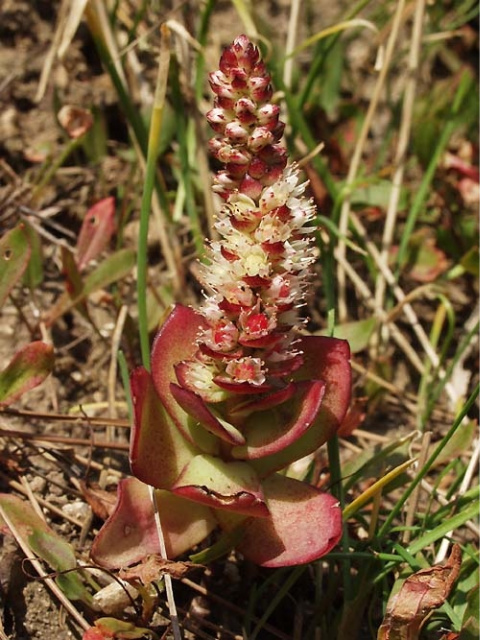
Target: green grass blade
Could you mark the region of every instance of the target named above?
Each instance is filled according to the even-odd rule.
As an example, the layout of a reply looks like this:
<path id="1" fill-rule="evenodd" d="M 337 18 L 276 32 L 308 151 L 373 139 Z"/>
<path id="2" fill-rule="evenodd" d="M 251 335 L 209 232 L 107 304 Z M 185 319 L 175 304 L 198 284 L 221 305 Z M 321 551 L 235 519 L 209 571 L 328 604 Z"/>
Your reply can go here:
<path id="1" fill-rule="evenodd" d="M 169 44 L 169 32 L 167 26 L 162 25 L 162 41 L 154 103 L 152 112 L 148 144 L 147 161 L 145 173 L 145 179 L 141 205 L 137 260 L 137 283 L 139 330 L 142 359 L 145 369 L 150 370 L 150 351 L 147 308 L 147 256 L 149 219 L 152 196 L 155 184 L 156 165 L 163 115 L 170 57 Z"/>
<path id="2" fill-rule="evenodd" d="M 447 433 L 442 439 L 415 478 L 392 509 L 378 533 L 380 539 L 388 535 L 392 523 L 399 513 L 405 503 L 416 487 L 426 475 L 439 455 L 453 435 L 460 426 L 476 401 L 479 393 L 480 386 L 478 383 L 476 387 Z"/>
<path id="3" fill-rule="evenodd" d="M 408 215 L 401 237 L 398 253 L 396 257 L 398 269 L 403 264 L 406 258 L 408 243 L 415 227 L 418 217 L 429 194 L 432 181 L 439 162 L 444 151 L 455 129 L 458 125 L 458 119 L 464 100 L 470 91 L 474 90 L 472 78 L 468 72 L 464 72 L 461 77 L 460 81 L 445 128 L 440 136 L 436 147 L 420 185 L 417 191 Z"/>

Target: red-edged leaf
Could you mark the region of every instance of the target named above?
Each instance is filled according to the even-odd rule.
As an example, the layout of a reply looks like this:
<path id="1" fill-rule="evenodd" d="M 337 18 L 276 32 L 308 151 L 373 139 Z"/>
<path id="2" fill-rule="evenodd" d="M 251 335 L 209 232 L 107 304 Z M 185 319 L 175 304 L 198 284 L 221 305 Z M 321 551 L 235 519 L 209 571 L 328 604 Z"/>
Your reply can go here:
<path id="1" fill-rule="evenodd" d="M 261 477 L 283 468 L 292 462 L 301 458 L 316 450 L 330 438 L 338 429 L 345 415 L 349 405 L 351 394 L 351 381 L 350 350 L 347 342 L 333 338 L 314 336 L 302 336 L 299 340 L 299 347 L 303 353 L 304 363 L 294 376 L 297 381 L 310 381 L 319 380 L 325 383 L 325 392 L 319 412 L 312 426 L 299 438 L 283 450 L 266 457 L 251 462 Z"/>
<path id="2" fill-rule="evenodd" d="M 133 474 L 142 481 L 159 489 L 167 489 L 172 486 L 182 470 L 195 454 L 194 450 L 191 444 L 185 440 L 165 410 L 155 390 L 151 376 L 144 368 L 138 368 L 132 373 L 130 381 L 132 397 L 134 406 L 134 422 L 130 442 L 130 463 Z"/>
<path id="3" fill-rule="evenodd" d="M 342 519 L 340 506 L 335 498 L 307 484 L 281 475 L 275 474 L 263 482 L 263 487 L 270 515 L 268 519 L 250 518 L 245 521 L 243 535 L 237 549 L 250 560 L 262 566 L 273 568 L 307 563 L 316 560 L 331 551 L 339 541 L 342 531 Z M 222 527 L 228 530 L 237 525 L 238 521 L 218 512 L 217 516 Z"/>
<path id="4" fill-rule="evenodd" d="M 79 270 L 82 270 L 88 263 L 99 255 L 107 246 L 115 230 L 115 201 L 113 197 L 109 197 L 99 201 L 88 210 L 83 221 L 77 244 L 77 262 Z"/>
<path id="5" fill-rule="evenodd" d="M 243 402 L 236 404 L 231 410 L 230 415 L 236 419 L 243 419 L 255 412 L 269 409 L 289 400 L 289 399 L 293 397 L 297 390 L 297 386 L 292 383 L 288 383 L 285 387 L 259 398 L 247 399 Z"/>
<path id="6" fill-rule="evenodd" d="M 163 405 L 184 437 L 204 452 L 214 454 L 218 452 L 218 439 L 208 432 L 185 412 L 176 401 L 171 392 L 170 384 L 177 382 L 175 366 L 182 361 L 191 359 L 197 350 L 196 339 L 203 321 L 203 317 L 190 308 L 177 304 L 173 309 L 160 329 L 153 344 L 151 356 L 151 372 L 154 385 Z"/>
<path id="7" fill-rule="evenodd" d="M 37 386 L 52 372 L 54 363 L 54 354 L 52 346 L 40 341 L 36 341 L 29 344 L 17 352 L 13 358 L 4 370 L 0 372 L 0 405 L 7 405 L 12 403 L 24 394 L 24 393 Z"/>
<path id="8" fill-rule="evenodd" d="M 318 381 L 294 383 L 296 395 L 284 403 L 275 407 L 268 407 L 268 411 L 252 414 L 244 425 L 243 431 L 248 445 L 233 447 L 232 452 L 233 457 L 239 459 L 256 459 L 274 454 L 289 446 L 308 430 L 313 423 L 319 411 L 325 391 L 325 383 Z"/>
<path id="9" fill-rule="evenodd" d="M 216 376 L 213 381 L 221 388 L 227 391 L 239 394 L 246 394 L 250 395 L 267 393 L 273 389 L 272 385 L 268 383 L 257 385 L 247 382 L 236 382 L 224 376 Z"/>
<path id="10" fill-rule="evenodd" d="M 93 560 L 102 566 L 109 568 L 119 568 L 131 565 L 141 561 L 147 555 L 160 553 L 157 531 L 150 491 L 148 486 L 135 478 L 127 478 L 119 483 L 117 505 L 115 511 L 106 522 L 93 542 L 91 553 Z M 203 540 L 216 526 L 216 520 L 211 510 L 201 504 L 196 504 L 163 490 L 156 490 L 155 495 L 168 557 L 174 558 Z"/>
<path id="11" fill-rule="evenodd" d="M 244 436 L 232 425 L 216 417 L 210 410 L 200 396 L 187 389 L 185 389 L 171 382 L 170 388 L 173 396 L 178 403 L 189 415 L 195 419 L 210 432 L 226 442 L 233 445 L 244 444 L 245 440 Z"/>
<path id="12" fill-rule="evenodd" d="M 262 488 L 258 478 L 250 465 L 242 462 L 225 462 L 218 458 L 206 455 L 199 455 L 194 458 L 184 470 L 172 489 L 176 494 L 217 509 L 226 509 L 237 513 L 262 517 L 268 517 L 268 510 L 264 501 Z"/>
<path id="13" fill-rule="evenodd" d="M 25 271 L 29 261 L 31 253 L 31 248 L 25 231 L 22 225 L 7 232 L 0 240 L 0 307 L 3 305 L 10 292 Z"/>

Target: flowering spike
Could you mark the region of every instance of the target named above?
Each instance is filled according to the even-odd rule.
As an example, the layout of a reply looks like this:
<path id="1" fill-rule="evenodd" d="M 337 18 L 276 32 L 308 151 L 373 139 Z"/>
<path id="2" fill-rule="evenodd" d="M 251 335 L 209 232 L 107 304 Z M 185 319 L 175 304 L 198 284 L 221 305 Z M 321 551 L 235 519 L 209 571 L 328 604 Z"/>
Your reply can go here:
<path id="1" fill-rule="evenodd" d="M 213 154 L 225 167 L 217 174 L 214 188 L 224 197 L 225 203 L 215 227 L 221 239 L 208 246 L 208 264 L 201 267 L 201 279 L 209 295 L 200 311 L 207 324 L 199 333 L 196 370 L 205 369 L 204 379 L 210 379 L 212 384 L 233 393 L 269 389 L 274 378 L 276 387 L 302 364 L 302 355 L 295 346 L 295 331 L 301 323 L 296 310 L 303 305 L 310 266 L 315 258 L 311 237 L 315 212 L 312 202 L 304 196 L 305 184 L 300 183 L 299 170 L 295 165 L 287 166 L 286 151 L 279 141 L 285 125 L 279 120 L 279 107 L 270 102 L 272 91 L 270 79 L 258 50 L 244 35 L 238 37 L 222 55 L 219 69 L 210 75 L 210 83 L 215 96 L 214 108 L 206 115 L 216 135 L 209 145 Z M 197 390 L 206 400 L 212 393 L 212 389 Z"/>

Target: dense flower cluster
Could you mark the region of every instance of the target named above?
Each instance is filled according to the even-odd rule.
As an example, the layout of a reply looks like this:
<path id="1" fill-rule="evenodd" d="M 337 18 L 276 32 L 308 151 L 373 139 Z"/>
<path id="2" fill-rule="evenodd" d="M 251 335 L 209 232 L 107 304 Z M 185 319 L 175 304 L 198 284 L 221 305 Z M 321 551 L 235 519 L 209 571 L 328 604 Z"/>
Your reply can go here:
<path id="1" fill-rule="evenodd" d="M 211 142 L 211 151 L 226 167 L 217 174 L 215 188 L 226 201 L 215 226 L 220 238 L 209 246 L 208 263 L 202 267 L 201 278 L 209 296 L 200 310 L 209 325 L 199 336 L 199 349 L 196 360 L 182 366 L 181 382 L 210 401 L 222 400 L 224 396 L 218 389 L 243 392 L 262 391 L 298 368 L 302 362 L 301 353 L 295 348 L 295 329 L 299 323 L 298 308 L 302 305 L 310 266 L 315 259 L 311 236 L 315 207 L 304 195 L 306 185 L 301 183 L 296 165 L 286 166 L 286 151 L 279 141 L 285 125 L 279 120 L 279 108 L 269 102 L 272 95 L 270 80 L 257 48 L 244 36 L 239 36 L 222 55 L 219 70 L 211 74 L 210 83 L 215 95 L 215 106 L 206 116 L 217 135 Z"/>

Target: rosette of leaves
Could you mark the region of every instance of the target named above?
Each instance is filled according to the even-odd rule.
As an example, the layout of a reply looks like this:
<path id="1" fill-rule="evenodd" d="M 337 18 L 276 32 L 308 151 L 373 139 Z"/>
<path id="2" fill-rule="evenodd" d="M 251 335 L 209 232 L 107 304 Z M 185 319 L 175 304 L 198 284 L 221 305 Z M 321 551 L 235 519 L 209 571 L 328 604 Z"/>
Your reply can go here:
<path id="1" fill-rule="evenodd" d="M 243 555 L 262 566 L 275 567 L 311 562 L 332 550 L 341 536 L 341 510 L 336 498 L 280 472 L 288 465 L 313 452 L 337 432 L 348 407 L 351 381 L 348 343 L 338 339 L 304 335 L 299 310 L 304 303 L 315 253 L 313 239 L 315 208 L 305 194 L 296 165 L 287 165 L 286 151 L 279 141 L 283 131 L 278 107 L 270 102 L 272 95 L 270 80 L 257 48 L 243 35 L 223 52 L 219 70 L 209 76 L 216 103 L 206 117 L 217 134 L 209 147 L 225 167 L 217 174 L 214 186 L 225 202 L 216 224 L 219 239 L 207 246 L 207 260 L 200 271 L 207 298 L 198 311 L 181 305 L 174 306 L 153 343 L 150 372 L 140 367 L 130 376 L 134 413 L 129 462 L 134 476 L 120 483 L 117 507 L 94 542 L 92 554 L 97 562 L 112 568 L 137 563 L 146 555 L 160 552 L 154 510 L 158 509 L 168 556 L 173 558 L 203 541 L 216 526 L 225 531 Z M 154 487 L 155 508 L 149 486 Z"/>

